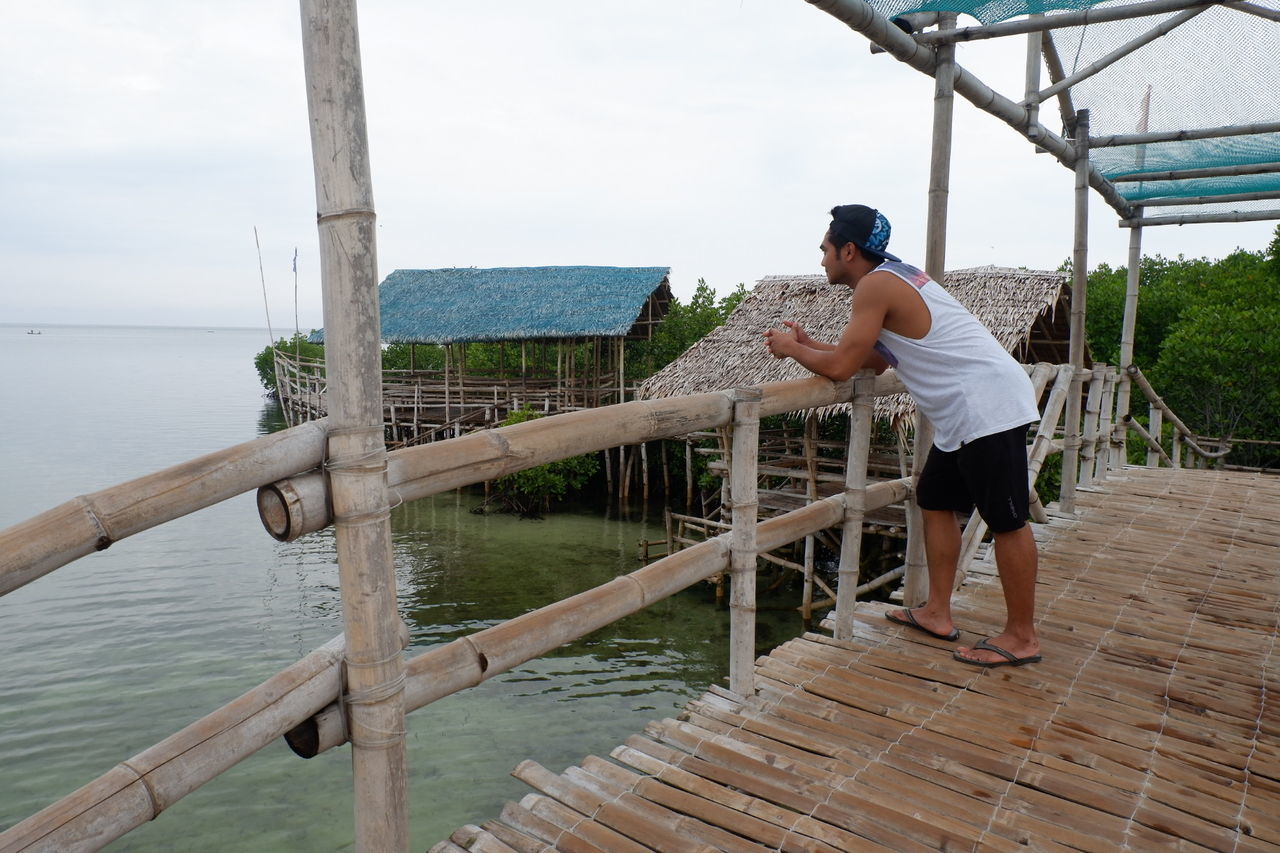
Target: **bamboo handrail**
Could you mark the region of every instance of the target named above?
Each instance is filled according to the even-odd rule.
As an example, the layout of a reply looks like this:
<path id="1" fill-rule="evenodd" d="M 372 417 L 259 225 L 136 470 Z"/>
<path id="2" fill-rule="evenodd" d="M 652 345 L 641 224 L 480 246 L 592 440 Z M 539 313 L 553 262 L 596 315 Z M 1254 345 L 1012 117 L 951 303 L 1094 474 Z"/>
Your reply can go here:
<path id="1" fill-rule="evenodd" d="M 41 514 L 0 531 L 0 595 L 4 595 L 64 565 L 125 538 L 320 464 L 324 457 L 327 421 L 319 419 L 185 462 L 121 484 L 73 498 Z"/>
<path id="2" fill-rule="evenodd" d="M 387 485 L 404 502 L 482 482 L 575 455 L 682 435 L 728 425 L 732 415 L 730 392 L 715 392 L 670 399 L 634 401 L 601 408 L 565 413 L 424 445 L 400 449 L 388 454 Z M 259 497 L 263 523 L 272 536 L 285 542 L 328 525 L 328 510 L 306 497 L 326 494 L 321 471 L 312 471 L 266 486 Z M 852 380 L 838 383 L 816 378 L 762 384 L 761 417 L 846 402 L 852 395 Z M 887 374 L 875 378 L 873 396 L 897 393 L 903 388 L 895 376 Z"/>
<path id="3" fill-rule="evenodd" d="M 640 569 L 583 592 L 424 652 L 406 662 L 405 710 L 412 711 L 509 670 L 728 569 L 733 532 L 729 531 L 672 554 Z M 783 515 L 761 521 L 757 527 L 756 553 L 771 551 L 814 532 L 839 524 L 845 513 L 845 496 L 839 493 Z M 288 737 L 292 749 L 307 758 L 339 745 L 346 739 L 334 706 L 301 723 Z M 873 510 L 904 500 L 911 488 L 908 478 L 877 483 L 866 490 L 866 509 Z"/>
<path id="4" fill-rule="evenodd" d="M 1187 446 L 1200 457 L 1206 459 L 1221 459 L 1230 453 L 1230 439 L 1224 439 L 1225 449 L 1217 452 L 1206 451 L 1197 444 L 1194 435 L 1181 419 L 1176 415 L 1156 392 L 1137 365 L 1132 364 L 1124 368 L 1132 381 L 1139 386 L 1151 404 L 1159 408 L 1172 424 Z M 1126 424 L 1133 428 L 1136 424 L 1130 419 L 1126 419 Z"/>
<path id="5" fill-rule="evenodd" d="M 1136 433 L 1142 438 L 1150 450 L 1158 455 L 1160 459 L 1164 461 L 1172 467 L 1176 467 L 1170 457 L 1157 440 L 1137 421 L 1131 415 L 1126 413 L 1122 418 L 1123 424 Z"/>

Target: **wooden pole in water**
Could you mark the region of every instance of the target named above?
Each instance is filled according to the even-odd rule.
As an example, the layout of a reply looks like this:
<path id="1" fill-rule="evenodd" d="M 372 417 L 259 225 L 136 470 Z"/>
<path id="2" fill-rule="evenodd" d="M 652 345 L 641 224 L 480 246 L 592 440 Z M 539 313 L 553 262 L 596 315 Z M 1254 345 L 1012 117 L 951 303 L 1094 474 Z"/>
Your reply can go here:
<path id="1" fill-rule="evenodd" d="M 737 388 L 734 393 L 734 414 L 730 463 L 730 490 L 732 521 L 730 564 L 731 575 L 730 620 L 731 624 L 730 689 L 741 696 L 748 697 L 754 694 L 754 677 L 756 606 L 756 575 L 758 500 L 757 486 L 760 388 Z"/>
<path id="2" fill-rule="evenodd" d="M 326 465 L 330 478 L 346 644 L 346 707 L 351 738 L 354 785 L 355 849 L 361 853 L 407 853 L 409 846 L 405 748 L 404 667 L 392 550 L 381 398 L 380 323 L 377 287 L 375 215 L 372 196 L 355 0 L 302 0 L 304 57 L 316 184 L 330 412 L 329 458 Z"/>

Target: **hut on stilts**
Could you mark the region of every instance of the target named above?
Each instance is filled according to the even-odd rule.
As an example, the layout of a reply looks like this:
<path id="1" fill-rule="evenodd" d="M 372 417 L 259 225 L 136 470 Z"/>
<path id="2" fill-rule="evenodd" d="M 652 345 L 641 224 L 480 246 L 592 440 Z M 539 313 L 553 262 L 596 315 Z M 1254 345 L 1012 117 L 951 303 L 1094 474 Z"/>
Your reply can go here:
<path id="1" fill-rule="evenodd" d="M 415 445 L 499 425 L 512 411 L 526 407 L 547 415 L 625 402 L 630 397 L 626 351 L 628 342 L 649 340 L 667 313 L 672 298 L 667 267 L 546 266 L 542 267 L 416 269 L 395 269 L 378 287 L 382 343 L 408 345 L 408 366 L 382 371 L 383 416 L 389 449 Z M 283 348 L 275 353 L 280 402 L 290 425 L 327 415 L 324 363 L 300 360 Z M 325 343 L 324 329 L 313 333 L 312 342 Z"/>

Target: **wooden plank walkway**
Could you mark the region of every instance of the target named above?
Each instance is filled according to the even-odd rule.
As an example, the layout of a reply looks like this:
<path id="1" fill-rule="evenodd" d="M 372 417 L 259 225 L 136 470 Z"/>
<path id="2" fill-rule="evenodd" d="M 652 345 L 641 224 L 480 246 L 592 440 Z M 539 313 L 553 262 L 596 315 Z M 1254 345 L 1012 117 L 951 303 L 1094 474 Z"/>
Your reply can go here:
<path id="1" fill-rule="evenodd" d="M 889 624 L 879 604 L 860 607 L 856 639 L 844 643 L 813 633 L 785 644 L 757 662 L 757 695 L 744 701 L 717 687 L 688 705 L 679 718 L 652 723 L 605 759 L 592 757 L 558 775 L 527 761 L 514 772 L 539 792 L 507 806 L 500 819 L 462 828 L 432 851 L 588 851 L 1133 850 L 1280 851 L 1280 682 L 1276 652 L 1280 597 L 1280 477 L 1215 471 L 1126 469 L 1078 497 L 1079 514 L 1037 528 L 1042 547 L 1038 608 L 1045 661 L 1035 666 L 983 670 L 953 661 L 949 644 Z M 977 579 L 956 596 L 956 619 L 967 643 L 1000 628 L 1004 614 L 998 584 Z"/>

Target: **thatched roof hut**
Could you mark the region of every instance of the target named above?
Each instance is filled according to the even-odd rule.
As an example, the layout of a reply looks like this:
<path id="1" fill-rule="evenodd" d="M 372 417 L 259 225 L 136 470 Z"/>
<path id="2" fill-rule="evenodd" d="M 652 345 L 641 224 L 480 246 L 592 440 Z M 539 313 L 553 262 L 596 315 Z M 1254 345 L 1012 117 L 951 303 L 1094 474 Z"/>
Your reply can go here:
<path id="1" fill-rule="evenodd" d="M 588 266 L 556 266 L 550 267 L 399 269 L 387 276 L 378 288 L 383 342 L 440 344 L 597 338 L 650 337 L 653 327 L 664 317 L 670 304 L 669 267 L 632 268 Z"/>
<path id="2" fill-rule="evenodd" d="M 774 359 L 765 348 L 763 332 L 787 319 L 797 321 L 817 340 L 837 341 L 850 315 L 853 290 L 846 285 L 831 285 L 823 275 L 764 277 L 724 323 L 640 386 L 638 398 L 657 398 L 700 393 L 758 383 L 805 378 L 812 374 L 792 359 Z M 1069 336 L 1068 280 L 1066 273 L 985 266 L 946 273 L 946 289 L 981 320 L 1001 344 L 1023 362 L 1065 362 Z M 895 420 L 915 409 L 908 395 L 878 399 L 876 416 Z M 845 410 L 843 406 L 821 411 L 822 415 Z"/>

